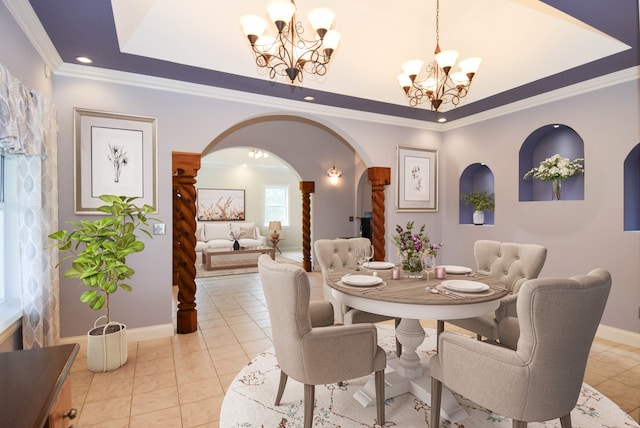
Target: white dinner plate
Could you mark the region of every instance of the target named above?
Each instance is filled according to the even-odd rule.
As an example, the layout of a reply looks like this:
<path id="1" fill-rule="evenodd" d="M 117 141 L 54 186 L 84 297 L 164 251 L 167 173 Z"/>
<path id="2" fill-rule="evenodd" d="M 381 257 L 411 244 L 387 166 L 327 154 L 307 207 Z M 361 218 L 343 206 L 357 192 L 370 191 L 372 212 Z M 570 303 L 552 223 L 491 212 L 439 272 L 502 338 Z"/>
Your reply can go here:
<path id="1" fill-rule="evenodd" d="M 446 288 L 454 291 L 472 293 L 485 291 L 489 289 L 488 285 L 483 283 L 465 280 L 447 280 L 440 283 Z"/>
<path id="2" fill-rule="evenodd" d="M 367 262 L 363 263 L 363 266 L 370 269 L 379 270 L 385 270 L 393 268 L 396 264 L 389 262 L 377 261 L 373 261 L 371 262 Z"/>
<path id="3" fill-rule="evenodd" d="M 363 287 L 369 286 L 373 286 L 382 283 L 382 278 L 376 276 L 366 275 L 346 275 L 342 277 L 342 282 L 349 285 Z"/>
<path id="4" fill-rule="evenodd" d="M 472 269 L 467 267 L 462 266 L 448 265 L 442 265 L 439 267 L 445 267 L 446 271 L 446 273 L 451 274 L 464 274 L 472 272 Z"/>

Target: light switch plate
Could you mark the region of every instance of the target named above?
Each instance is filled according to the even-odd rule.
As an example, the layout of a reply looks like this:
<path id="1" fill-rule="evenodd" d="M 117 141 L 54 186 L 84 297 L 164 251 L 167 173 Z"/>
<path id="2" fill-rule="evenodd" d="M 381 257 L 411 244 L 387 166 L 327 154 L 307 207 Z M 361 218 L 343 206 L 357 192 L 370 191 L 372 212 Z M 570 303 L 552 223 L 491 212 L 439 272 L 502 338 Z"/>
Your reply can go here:
<path id="1" fill-rule="evenodd" d="M 157 224 L 153 224 L 153 234 L 156 235 L 165 235 L 165 224 L 161 223 L 155 223 Z"/>

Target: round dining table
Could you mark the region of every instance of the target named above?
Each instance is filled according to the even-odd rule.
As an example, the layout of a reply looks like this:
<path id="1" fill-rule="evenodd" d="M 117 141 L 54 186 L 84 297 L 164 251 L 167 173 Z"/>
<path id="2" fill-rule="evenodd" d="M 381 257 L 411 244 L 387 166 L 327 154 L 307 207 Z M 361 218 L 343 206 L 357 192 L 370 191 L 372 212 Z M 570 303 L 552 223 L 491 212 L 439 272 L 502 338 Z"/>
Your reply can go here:
<path id="1" fill-rule="evenodd" d="M 391 279 L 392 275 L 390 270 L 365 270 L 357 272 L 351 269 L 335 270 L 328 272 L 325 279 L 328 286 L 332 288 L 332 295 L 344 305 L 364 311 L 393 317 L 401 320 L 395 329 L 397 339 L 402 346 L 400 358 L 389 358 L 385 375 L 385 400 L 408 392 L 429 404 L 431 383 L 427 364 L 422 363 L 416 350 L 424 340 L 425 332 L 419 320 L 438 320 L 438 335 L 443 329 L 444 321 L 454 319 L 470 318 L 493 312 L 499 307 L 499 299 L 509 293 L 498 279 L 470 272 L 466 274 L 447 275 L 447 279 L 436 279 L 432 272 L 429 278 L 411 278 L 404 276 L 398 279 Z M 443 388 L 442 401 L 442 415 L 454 424 L 469 416 L 448 389 Z M 361 390 L 357 391 L 354 397 L 364 407 L 374 406 L 375 402 L 375 386 L 372 378 Z M 473 292 L 451 291 L 454 285 L 463 286 L 462 291 L 473 290 Z M 378 277 L 368 280 L 360 275 Z M 447 283 L 442 281 L 457 281 Z"/>

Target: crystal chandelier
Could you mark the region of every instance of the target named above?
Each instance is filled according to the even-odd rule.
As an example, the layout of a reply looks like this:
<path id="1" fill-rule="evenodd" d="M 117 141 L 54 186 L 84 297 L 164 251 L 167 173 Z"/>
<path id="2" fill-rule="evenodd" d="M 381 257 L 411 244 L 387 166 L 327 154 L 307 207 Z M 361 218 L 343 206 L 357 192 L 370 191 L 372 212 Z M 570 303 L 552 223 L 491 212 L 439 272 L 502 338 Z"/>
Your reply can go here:
<path id="1" fill-rule="evenodd" d="M 241 24 L 254 52 L 257 66 L 266 69 L 270 78 L 274 79 L 279 76 L 286 77 L 292 84 L 303 81 L 303 74 L 307 73 L 323 77 L 327 71 L 327 66 L 339 42 L 340 34 L 336 31 L 331 29 L 335 15 L 329 8 L 318 8 L 311 11 L 308 17 L 315 32 L 314 37 L 305 39 L 302 23 L 295 18 L 296 7 L 294 1 L 279 1 L 271 2 L 268 6 L 268 13 L 277 30 L 277 36 L 263 35 L 268 23 L 261 17 L 254 15 L 246 15 L 241 18 Z"/>
<path id="2" fill-rule="evenodd" d="M 456 107 L 468 93 L 471 83 L 481 63 L 481 59 L 476 57 L 466 59 L 459 62 L 460 71 L 451 72 L 459 53 L 453 50 L 441 51 L 439 44 L 439 0 L 436 0 L 436 38 L 435 57 L 426 66 L 426 77 L 418 79 L 423 66 L 423 60 L 410 60 L 402 65 L 403 73 L 397 76 L 400 85 L 409 99 L 410 106 L 415 107 L 429 100 L 432 110 L 437 111 L 442 104 L 450 103 Z"/>

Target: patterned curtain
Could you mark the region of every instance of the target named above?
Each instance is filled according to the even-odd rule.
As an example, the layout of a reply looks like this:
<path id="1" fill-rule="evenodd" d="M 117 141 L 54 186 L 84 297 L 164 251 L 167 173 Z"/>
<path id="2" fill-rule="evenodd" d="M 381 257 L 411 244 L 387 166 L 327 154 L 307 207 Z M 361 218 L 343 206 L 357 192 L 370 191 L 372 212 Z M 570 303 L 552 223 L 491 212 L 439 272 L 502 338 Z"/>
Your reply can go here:
<path id="1" fill-rule="evenodd" d="M 49 99 L 36 92 L 27 89 L 0 64 L 0 151 L 6 154 L 18 156 L 18 223 L 20 262 L 19 273 L 22 291 L 23 308 L 22 327 L 24 349 L 56 345 L 59 340 L 59 280 L 57 267 L 58 249 L 48 248 L 47 235 L 57 229 L 58 222 L 57 141 L 56 109 Z"/>

